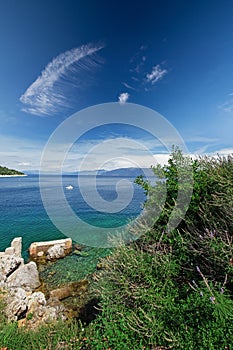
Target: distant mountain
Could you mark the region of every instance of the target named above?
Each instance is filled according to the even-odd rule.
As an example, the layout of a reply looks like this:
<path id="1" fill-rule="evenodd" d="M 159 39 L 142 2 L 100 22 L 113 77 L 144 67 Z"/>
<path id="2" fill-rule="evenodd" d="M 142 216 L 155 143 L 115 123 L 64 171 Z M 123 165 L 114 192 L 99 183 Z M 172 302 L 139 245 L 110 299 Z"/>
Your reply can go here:
<path id="1" fill-rule="evenodd" d="M 25 174 L 19 171 L 12 169 L 10 169 L 6 167 L 0 166 L 0 175 L 6 176 L 7 175 L 25 175 Z"/>
<path id="2" fill-rule="evenodd" d="M 85 176 L 85 175 L 89 176 L 92 175 L 94 176 L 98 174 L 99 175 L 100 175 L 106 171 L 102 169 L 98 170 L 92 170 L 82 171 L 78 172 L 78 175 Z"/>
<path id="3" fill-rule="evenodd" d="M 144 171 L 145 171 L 147 175 L 150 170 L 149 168 L 144 168 L 140 169 L 140 168 L 131 167 L 129 168 L 120 168 L 112 170 L 106 170 L 102 169 L 98 170 L 91 170 L 76 172 L 65 173 L 64 175 L 70 175 L 89 176 L 97 176 L 118 177 L 136 177 L 142 175 L 144 175 Z"/>
<path id="4" fill-rule="evenodd" d="M 97 174 L 101 176 L 124 177 L 136 177 L 142 175 L 144 175 L 144 170 L 147 175 L 150 170 L 149 168 L 136 168 L 133 167 L 129 168 L 122 168 L 116 169 L 109 171 L 101 171 L 100 175 L 99 173 Z"/>
<path id="5" fill-rule="evenodd" d="M 98 170 L 88 170 L 77 172 L 67 172 L 63 173 L 63 175 L 84 176 L 96 176 L 119 177 L 132 177 L 136 178 L 137 176 L 144 175 L 144 170 L 146 175 L 150 174 L 150 170 L 152 176 L 152 172 L 150 168 L 141 168 L 131 167 L 129 168 L 120 168 L 112 170 L 106 170 L 102 169 Z M 28 169 L 27 174 L 39 174 L 39 170 L 29 170 Z M 53 174 L 56 175 L 61 175 L 59 174 Z"/>

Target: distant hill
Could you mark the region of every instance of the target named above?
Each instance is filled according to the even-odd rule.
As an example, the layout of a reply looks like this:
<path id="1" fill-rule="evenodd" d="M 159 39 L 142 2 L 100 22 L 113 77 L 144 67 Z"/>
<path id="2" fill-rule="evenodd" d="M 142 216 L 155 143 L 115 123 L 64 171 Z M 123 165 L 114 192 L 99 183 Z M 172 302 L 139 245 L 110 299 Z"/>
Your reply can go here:
<path id="1" fill-rule="evenodd" d="M 139 168 L 131 167 L 129 168 L 120 168 L 112 170 L 106 170 L 102 169 L 96 170 L 88 170 L 77 172 L 64 172 L 63 175 L 70 176 L 99 176 L 120 177 L 136 177 L 141 175 L 147 175 L 151 173 L 152 176 L 154 174 L 150 168 Z M 28 169 L 27 174 L 39 174 L 39 170 L 29 170 Z M 57 174 L 53 174 L 56 175 L 60 175 L 58 172 Z M 52 174 L 47 174 L 50 175 L 54 175 Z M 144 173 L 145 170 L 145 174 Z"/>
<path id="2" fill-rule="evenodd" d="M 0 175 L 26 175 L 23 173 L 13 169 L 8 169 L 10 168 L 0 166 Z"/>
<path id="3" fill-rule="evenodd" d="M 110 176 L 115 177 L 113 176 L 126 177 L 136 177 L 142 175 L 144 175 L 144 171 L 145 171 L 147 175 L 150 170 L 149 168 L 145 168 L 145 169 L 130 167 L 132 168 L 122 168 L 116 169 L 109 171 L 104 171 L 102 170 L 100 174 L 98 173 L 99 176 Z"/>
<path id="4" fill-rule="evenodd" d="M 151 171 L 151 174 L 153 174 L 150 168 L 139 168 L 131 167 L 129 168 L 120 168 L 112 170 L 106 170 L 102 169 L 98 170 L 91 170 L 76 172 L 65 173 L 64 175 L 70 175 L 89 176 L 98 176 L 117 177 L 136 177 L 142 175 L 144 175 L 144 170 L 147 176 L 150 171 Z"/>

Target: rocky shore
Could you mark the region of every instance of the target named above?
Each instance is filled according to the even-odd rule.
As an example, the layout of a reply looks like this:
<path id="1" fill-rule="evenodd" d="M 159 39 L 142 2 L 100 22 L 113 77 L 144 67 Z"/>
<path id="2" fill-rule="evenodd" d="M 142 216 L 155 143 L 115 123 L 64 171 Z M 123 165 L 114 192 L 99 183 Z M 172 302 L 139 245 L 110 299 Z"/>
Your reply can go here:
<path id="1" fill-rule="evenodd" d="M 53 322 L 59 320 L 66 320 L 72 316 L 72 311 L 63 305 L 62 300 L 71 296 L 84 293 L 87 289 L 89 281 L 85 280 L 69 283 L 46 293 L 43 292 L 43 287 L 41 283 L 37 263 L 42 258 L 46 261 L 53 261 L 62 258 L 72 250 L 72 240 L 69 239 L 45 242 L 37 242 L 32 244 L 29 250 L 30 258 L 36 260 L 25 263 L 21 255 L 22 249 L 22 237 L 17 237 L 11 242 L 11 246 L 6 248 L 4 252 L 0 252 L 0 298 L 3 304 L 5 314 L 9 321 L 17 321 L 19 326 L 26 326 L 29 328 L 35 328 L 41 324 Z"/>

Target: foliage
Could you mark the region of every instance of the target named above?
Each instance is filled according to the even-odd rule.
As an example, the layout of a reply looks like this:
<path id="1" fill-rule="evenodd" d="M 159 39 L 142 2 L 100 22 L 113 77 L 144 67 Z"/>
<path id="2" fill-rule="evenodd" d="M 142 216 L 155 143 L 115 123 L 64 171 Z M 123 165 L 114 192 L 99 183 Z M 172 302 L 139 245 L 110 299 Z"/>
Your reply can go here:
<path id="1" fill-rule="evenodd" d="M 108 260 L 108 267 L 101 273 L 95 287 L 101 298 L 101 314 L 89 329 L 93 339 L 89 344 L 91 349 L 233 349 L 233 330 L 232 326 L 233 316 L 233 248 L 232 244 L 233 230 L 233 160 L 232 156 L 214 158 L 186 159 L 179 150 L 174 150 L 167 166 L 154 168 L 154 172 L 160 179 L 155 187 L 141 177 L 135 181 L 142 186 L 149 196 L 145 206 L 151 214 L 155 208 L 161 211 L 160 216 L 148 226 L 146 222 L 143 231 L 147 233 L 137 241 L 127 246 L 120 246 Z M 181 210 L 174 210 L 177 205 L 179 191 L 190 193 L 191 186 L 193 187 L 190 204 L 185 217 Z M 179 223 L 175 229 L 167 230 L 170 215 L 175 212 Z M 193 182 L 178 181 L 179 177 L 187 177 L 192 166 Z M 166 197 L 164 202 L 163 194 L 166 185 Z"/>
<path id="2" fill-rule="evenodd" d="M 13 169 L 9 169 L 6 167 L 0 166 L 0 175 L 24 175 L 23 173 Z"/>

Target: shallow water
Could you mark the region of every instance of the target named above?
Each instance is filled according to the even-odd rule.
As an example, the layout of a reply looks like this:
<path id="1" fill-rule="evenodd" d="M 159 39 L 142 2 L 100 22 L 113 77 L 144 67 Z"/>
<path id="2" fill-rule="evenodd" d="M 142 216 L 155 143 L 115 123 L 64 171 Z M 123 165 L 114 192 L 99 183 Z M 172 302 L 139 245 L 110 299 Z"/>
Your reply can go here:
<path id="1" fill-rule="evenodd" d="M 80 254 L 74 253 L 68 256 L 53 263 L 41 266 L 41 270 L 40 275 L 43 281 L 46 281 L 47 286 L 50 290 L 55 288 L 59 285 L 64 284 L 68 282 L 79 281 L 77 280 L 85 279 L 95 271 L 100 258 L 105 257 L 111 254 L 112 249 L 102 248 L 94 248 L 86 247 L 81 250 Z"/>

